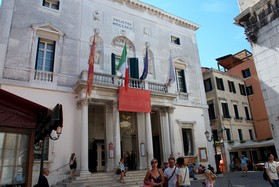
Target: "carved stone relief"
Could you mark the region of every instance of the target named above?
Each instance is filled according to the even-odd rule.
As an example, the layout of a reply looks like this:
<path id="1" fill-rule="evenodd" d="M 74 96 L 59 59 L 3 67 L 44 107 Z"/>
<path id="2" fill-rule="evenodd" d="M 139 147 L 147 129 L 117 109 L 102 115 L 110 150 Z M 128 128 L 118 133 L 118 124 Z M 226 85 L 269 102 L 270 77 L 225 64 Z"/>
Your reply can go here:
<path id="1" fill-rule="evenodd" d="M 116 46 L 122 48 L 123 48 L 125 43 L 126 43 L 127 50 L 128 49 L 132 51 L 135 51 L 135 48 L 133 44 L 130 40 L 123 36 L 117 36 L 119 37 L 115 37 L 112 41 L 112 46 Z"/>

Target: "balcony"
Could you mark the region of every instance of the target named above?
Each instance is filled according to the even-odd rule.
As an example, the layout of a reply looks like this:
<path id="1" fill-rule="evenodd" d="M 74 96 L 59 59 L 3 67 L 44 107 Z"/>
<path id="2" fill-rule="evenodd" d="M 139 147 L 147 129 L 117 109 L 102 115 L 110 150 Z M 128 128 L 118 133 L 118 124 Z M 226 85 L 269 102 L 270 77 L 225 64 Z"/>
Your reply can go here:
<path id="1" fill-rule="evenodd" d="M 128 83 L 129 88 L 148 90 L 152 93 L 150 94 L 153 95 L 157 97 L 161 97 L 161 99 L 173 100 L 175 99 L 181 101 L 187 101 L 187 103 L 189 99 L 188 97 L 188 93 L 176 92 L 175 91 L 175 83 L 174 83 L 170 86 L 169 86 L 164 83 L 153 82 L 149 81 L 131 78 L 129 78 L 129 85 Z M 93 85 L 96 89 L 97 90 L 101 90 L 112 93 L 116 91 L 116 89 L 117 91 L 119 86 L 124 86 L 125 80 L 126 79 L 122 76 L 118 76 L 105 73 L 95 72 L 94 74 Z M 81 72 L 81 73 L 78 80 L 77 81 L 74 86 L 73 85 L 74 90 L 78 91 L 82 89 L 86 86 L 86 82 L 88 77 L 87 71 L 85 70 Z"/>

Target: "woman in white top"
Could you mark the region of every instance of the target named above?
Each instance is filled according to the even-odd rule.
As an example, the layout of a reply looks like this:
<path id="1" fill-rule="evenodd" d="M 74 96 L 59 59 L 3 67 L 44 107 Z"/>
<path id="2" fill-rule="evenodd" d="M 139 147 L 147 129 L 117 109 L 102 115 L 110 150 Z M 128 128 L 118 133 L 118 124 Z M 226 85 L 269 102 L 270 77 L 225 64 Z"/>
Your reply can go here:
<path id="1" fill-rule="evenodd" d="M 279 166 L 277 162 L 275 161 L 274 160 L 274 155 L 270 153 L 268 155 L 268 162 L 265 163 L 265 167 L 264 168 L 266 171 L 268 175 L 268 180 L 272 187 L 279 187 L 279 183 L 278 176 L 277 172 L 279 171 Z"/>
<path id="2" fill-rule="evenodd" d="M 189 170 L 189 169 L 185 163 L 184 162 L 184 158 L 180 157 L 181 158 L 177 158 L 177 164 L 179 168 L 177 174 L 178 172 L 177 179 L 177 183 L 179 187 L 190 187 Z"/>

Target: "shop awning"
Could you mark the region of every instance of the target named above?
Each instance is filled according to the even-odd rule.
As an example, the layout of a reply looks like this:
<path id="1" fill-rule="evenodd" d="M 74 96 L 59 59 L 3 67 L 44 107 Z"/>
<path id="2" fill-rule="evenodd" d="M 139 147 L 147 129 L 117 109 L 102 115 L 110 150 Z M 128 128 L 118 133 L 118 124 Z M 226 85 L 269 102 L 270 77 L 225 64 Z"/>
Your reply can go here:
<path id="1" fill-rule="evenodd" d="M 1 89 L 0 90 L 0 126 L 15 128 L 31 129 L 35 129 L 35 143 L 47 136 L 51 131 L 56 129 L 58 125 L 59 126 L 63 127 L 63 120 L 62 105 L 58 104 L 51 110 L 45 107 L 33 102 Z"/>
<path id="2" fill-rule="evenodd" d="M 230 151 L 235 150 L 245 149 L 249 149 L 263 147 L 267 147 L 274 146 L 274 140 L 272 139 L 270 140 L 258 142 L 253 142 L 251 141 L 243 143 L 233 146 L 232 146 Z"/>

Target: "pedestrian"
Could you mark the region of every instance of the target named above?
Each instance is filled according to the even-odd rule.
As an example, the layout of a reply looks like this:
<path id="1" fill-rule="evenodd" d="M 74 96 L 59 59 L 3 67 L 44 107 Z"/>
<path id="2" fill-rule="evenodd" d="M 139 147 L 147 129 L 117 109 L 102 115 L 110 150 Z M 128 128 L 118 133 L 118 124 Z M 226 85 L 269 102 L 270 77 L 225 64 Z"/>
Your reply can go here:
<path id="1" fill-rule="evenodd" d="M 215 181 L 217 177 L 211 170 L 207 169 L 207 171 L 206 169 L 204 173 L 205 177 L 205 187 L 214 187 L 215 183 Z"/>
<path id="2" fill-rule="evenodd" d="M 208 167 L 208 171 L 209 169 L 214 175 L 215 171 L 214 173 L 214 169 L 209 163 Z"/>
<path id="3" fill-rule="evenodd" d="M 126 174 L 126 169 L 124 165 L 124 159 L 121 158 L 119 163 L 120 177 L 120 182 L 123 183 L 124 183 L 124 177 Z"/>
<path id="4" fill-rule="evenodd" d="M 76 176 L 76 172 L 77 164 L 75 153 L 72 153 L 70 157 L 69 163 L 70 171 L 70 178 L 74 178 Z"/>
<path id="5" fill-rule="evenodd" d="M 164 170 L 164 178 L 165 176 L 164 186 L 169 187 L 175 187 L 177 182 L 177 170 L 178 170 L 176 166 L 175 165 L 175 158 L 173 157 L 171 157 L 168 159 L 169 167 Z"/>
<path id="6" fill-rule="evenodd" d="M 244 177 L 244 173 L 245 171 L 245 176 L 247 176 L 248 166 L 247 168 L 247 163 L 249 159 L 243 155 L 242 155 L 240 159 L 241 163 L 242 175 L 242 177 Z"/>
<path id="7" fill-rule="evenodd" d="M 169 162 L 168 161 L 164 161 L 164 166 L 162 168 L 163 171 L 169 167 Z"/>
<path id="8" fill-rule="evenodd" d="M 158 168 L 158 163 L 157 159 L 152 159 L 151 164 L 151 168 L 152 166 L 151 170 L 148 170 L 145 176 L 144 181 L 144 185 L 159 186 L 161 187 L 164 183 L 164 174 L 162 170 Z"/>
<path id="9" fill-rule="evenodd" d="M 279 183 L 278 176 L 277 172 L 279 171 L 279 166 L 277 162 L 275 161 L 274 160 L 274 155 L 271 153 L 269 153 L 268 156 L 268 162 L 265 163 L 265 167 L 264 168 L 268 176 L 268 180 L 271 186 L 274 187 L 279 187 Z"/>
<path id="10" fill-rule="evenodd" d="M 49 174 L 49 170 L 46 168 L 45 167 L 39 177 L 38 183 L 38 187 L 49 187 L 49 185 L 47 177 Z"/>
<path id="11" fill-rule="evenodd" d="M 178 159 L 177 157 L 177 165 L 179 169 L 178 168 L 177 182 L 177 186 L 182 187 L 190 187 L 190 180 L 189 173 L 189 169 L 184 161 L 184 158 L 183 157 L 179 157 Z"/>

